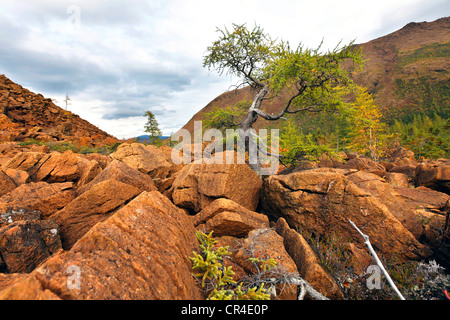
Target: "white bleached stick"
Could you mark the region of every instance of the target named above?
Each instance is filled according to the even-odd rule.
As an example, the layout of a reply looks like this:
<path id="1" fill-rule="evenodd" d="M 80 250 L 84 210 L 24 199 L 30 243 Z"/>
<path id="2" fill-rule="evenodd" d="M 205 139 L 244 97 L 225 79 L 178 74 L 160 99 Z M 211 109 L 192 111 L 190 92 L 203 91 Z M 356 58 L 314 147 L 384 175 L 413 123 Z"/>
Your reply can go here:
<path id="1" fill-rule="evenodd" d="M 389 283 L 395 292 L 399 297 L 401 300 L 405 300 L 405 299 L 394 283 L 393 281 L 387 272 L 384 267 L 373 248 L 369 240 L 369 236 L 368 236 L 361 232 L 361 230 L 349 219 L 350 224 L 358 231 L 364 239 L 364 243 L 366 244 L 375 260 L 377 264 L 380 268 L 384 274 Z"/>

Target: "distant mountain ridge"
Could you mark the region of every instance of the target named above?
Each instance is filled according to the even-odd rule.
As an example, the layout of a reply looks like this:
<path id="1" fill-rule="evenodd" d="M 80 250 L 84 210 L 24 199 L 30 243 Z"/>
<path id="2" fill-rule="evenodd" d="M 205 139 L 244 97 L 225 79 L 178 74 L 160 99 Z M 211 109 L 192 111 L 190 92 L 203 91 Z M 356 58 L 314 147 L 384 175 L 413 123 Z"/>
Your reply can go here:
<path id="1" fill-rule="evenodd" d="M 414 114 L 425 114 L 431 116 L 436 113 L 445 118 L 450 117 L 450 110 L 449 106 L 450 98 L 450 17 L 445 17 L 432 22 L 409 23 L 399 30 L 390 34 L 360 45 L 365 61 L 364 70 L 354 77 L 355 82 L 369 89 L 378 104 L 383 110 L 387 121 L 394 118 L 406 121 L 411 121 Z"/>
<path id="2" fill-rule="evenodd" d="M 135 138 L 135 139 L 139 141 L 147 142 L 151 142 L 150 136 L 148 135 L 142 135 Z M 162 140 L 164 140 L 170 137 L 168 136 L 160 136 L 158 137 Z"/>
<path id="3" fill-rule="evenodd" d="M 363 70 L 353 76 L 355 83 L 366 87 L 373 95 L 376 102 L 382 109 L 384 117 L 387 122 L 397 119 L 404 121 L 411 121 L 414 114 L 421 114 L 432 115 L 436 113 L 445 118 L 450 117 L 450 108 L 448 107 L 450 99 L 450 35 L 450 16 L 431 22 L 410 23 L 399 30 L 387 35 L 356 46 L 362 47 L 362 52 L 365 62 Z M 224 108 L 231 106 L 242 100 L 252 100 L 254 94 L 249 86 L 239 89 L 223 93 L 214 99 L 194 115 L 182 128 L 186 129 L 192 133 L 194 121 L 202 120 L 204 114 L 212 111 L 215 107 Z M 263 109 L 270 113 L 280 111 L 286 99 L 282 96 L 269 103 L 263 101 Z M 255 124 L 254 128 L 263 128 L 277 123 L 259 119 Z"/>

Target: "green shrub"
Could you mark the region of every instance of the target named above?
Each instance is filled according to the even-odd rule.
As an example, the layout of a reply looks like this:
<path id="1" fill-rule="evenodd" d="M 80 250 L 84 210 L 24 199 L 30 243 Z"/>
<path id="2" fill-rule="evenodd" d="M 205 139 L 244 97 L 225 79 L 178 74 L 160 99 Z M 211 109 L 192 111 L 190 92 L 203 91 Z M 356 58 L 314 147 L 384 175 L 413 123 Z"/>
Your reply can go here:
<path id="1" fill-rule="evenodd" d="M 223 264 L 223 260 L 232 253 L 228 252 L 228 247 L 219 247 L 216 245 L 217 241 L 212 236 L 212 232 L 208 234 L 199 231 L 195 234 L 200 244 L 201 254 L 193 252 L 193 257 L 189 257 L 193 264 L 191 269 L 196 270 L 195 276 L 200 279 L 202 288 L 206 288 L 209 293 L 208 299 L 213 300 L 269 300 L 270 296 L 262 283 L 259 287 L 255 286 L 247 289 L 244 288 L 242 283 L 236 286 L 237 282 L 233 279 L 234 273 L 232 266 L 226 267 Z M 277 263 L 272 259 L 258 259 L 252 263 L 260 263 L 260 267 L 266 270 Z"/>

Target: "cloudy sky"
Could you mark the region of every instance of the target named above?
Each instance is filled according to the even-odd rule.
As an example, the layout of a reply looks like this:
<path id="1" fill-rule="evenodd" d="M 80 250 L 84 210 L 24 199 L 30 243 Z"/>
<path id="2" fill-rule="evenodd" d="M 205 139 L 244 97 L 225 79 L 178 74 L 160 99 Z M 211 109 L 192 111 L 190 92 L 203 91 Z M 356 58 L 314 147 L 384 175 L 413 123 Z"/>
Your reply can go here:
<path id="1" fill-rule="evenodd" d="M 34 92 L 56 100 L 58 105 L 65 108 L 63 100 L 66 92 L 72 99 L 68 109 L 118 138 L 127 138 L 144 134 L 144 111 L 149 110 L 155 114 L 163 133 L 167 135 L 178 130 L 198 111 L 217 96 L 227 90 L 236 80 L 207 71 L 202 66 L 202 59 L 208 46 L 217 38 L 216 27 L 230 26 L 234 23 L 260 24 L 273 38 L 284 39 L 295 45 L 301 42 L 308 47 L 315 47 L 324 39 L 325 47 L 334 47 L 341 39 L 345 43 L 355 39 L 357 43 L 362 43 L 395 31 L 410 22 L 432 21 L 450 14 L 450 2 L 446 0 L 379 0 L 375 1 L 355 0 L 230 0 L 224 1 L 202 0 L 134 0 L 130 1 L 110 0 L 82 0 L 78 1 L 60 0 L 0 0 L 0 73 Z"/>

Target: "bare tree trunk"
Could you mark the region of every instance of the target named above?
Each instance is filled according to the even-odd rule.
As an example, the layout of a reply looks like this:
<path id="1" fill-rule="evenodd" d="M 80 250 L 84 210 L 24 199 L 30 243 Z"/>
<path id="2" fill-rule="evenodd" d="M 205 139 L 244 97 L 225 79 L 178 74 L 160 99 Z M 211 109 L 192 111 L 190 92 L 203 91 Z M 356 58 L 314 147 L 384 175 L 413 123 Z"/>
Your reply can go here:
<path id="1" fill-rule="evenodd" d="M 253 171 L 259 174 L 260 170 L 260 161 L 257 148 L 257 143 L 250 132 L 254 123 L 258 120 L 259 115 L 256 110 L 260 110 L 261 104 L 265 96 L 268 92 L 268 87 L 264 85 L 260 90 L 255 97 L 245 117 L 239 126 L 239 135 L 241 142 L 245 146 L 244 150 L 248 151 L 250 160 L 249 164 Z"/>

